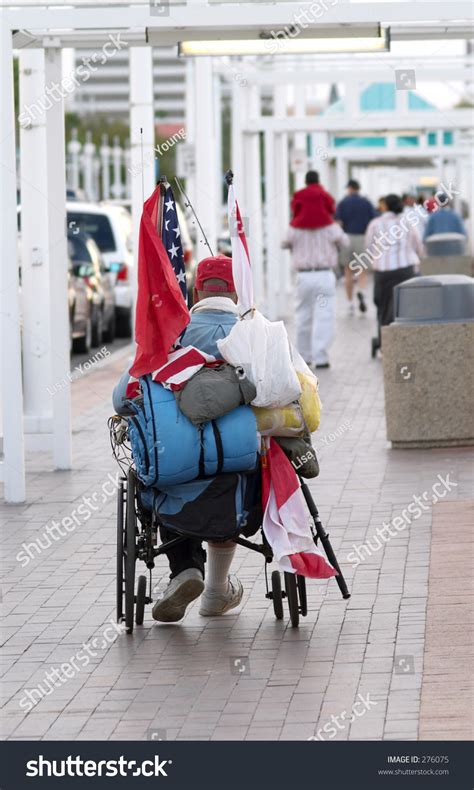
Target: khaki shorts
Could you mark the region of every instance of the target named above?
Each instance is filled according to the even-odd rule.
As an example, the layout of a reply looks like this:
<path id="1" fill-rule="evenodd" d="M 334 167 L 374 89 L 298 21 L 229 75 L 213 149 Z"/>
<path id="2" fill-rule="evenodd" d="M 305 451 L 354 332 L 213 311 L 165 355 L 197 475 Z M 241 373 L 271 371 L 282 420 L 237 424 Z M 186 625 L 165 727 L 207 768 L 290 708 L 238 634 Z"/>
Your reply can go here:
<path id="1" fill-rule="evenodd" d="M 353 258 L 355 253 L 360 254 L 364 252 L 366 248 L 365 245 L 365 234 L 348 234 L 349 240 L 350 242 L 348 247 L 341 250 L 339 256 L 339 262 L 342 267 L 348 267 Z"/>

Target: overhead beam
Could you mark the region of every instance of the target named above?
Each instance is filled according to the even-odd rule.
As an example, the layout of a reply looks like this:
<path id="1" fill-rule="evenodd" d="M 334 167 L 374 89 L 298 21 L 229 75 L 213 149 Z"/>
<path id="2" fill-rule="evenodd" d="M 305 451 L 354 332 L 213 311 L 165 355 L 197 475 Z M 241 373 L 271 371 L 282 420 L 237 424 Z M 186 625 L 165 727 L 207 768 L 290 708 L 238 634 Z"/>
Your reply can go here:
<path id="1" fill-rule="evenodd" d="M 48 7 L 36 5 L 32 7 L 8 7 L 6 19 L 11 29 L 42 30 L 46 28 L 52 31 L 71 28 L 110 30 L 112 20 L 114 28 L 140 29 L 150 28 L 174 34 L 174 41 L 180 40 L 185 32 L 193 28 L 213 31 L 217 29 L 226 30 L 244 26 L 248 29 L 279 29 L 295 22 L 297 18 L 304 19 L 305 13 L 318 24 L 352 24 L 381 22 L 385 24 L 404 22 L 425 22 L 433 24 L 433 14 L 437 16 L 437 22 L 448 23 L 452 20 L 471 22 L 472 18 L 472 3 L 468 0 L 456 0 L 450 3 L 436 3 L 436 10 L 431 2 L 419 1 L 410 3 L 391 2 L 383 3 L 360 3 L 340 2 L 326 10 L 322 19 L 315 19 L 314 2 L 296 3 L 286 2 L 270 4 L 261 2 L 209 4 L 197 2 L 176 6 L 170 5 L 168 15 L 158 16 L 152 13 L 151 5 L 122 7 L 115 7 L 111 20 L 111 9 L 106 7 Z"/>
<path id="2" fill-rule="evenodd" d="M 376 111 L 362 113 L 356 117 L 349 116 L 342 113 L 336 113 L 314 116 L 278 118 L 267 116 L 248 120 L 246 131 L 252 133 L 259 131 L 271 131 L 275 132 L 322 131 L 336 132 L 342 136 L 360 135 L 365 132 L 368 136 L 373 132 L 394 132 L 408 129 L 414 131 L 444 129 L 470 129 L 472 122 L 472 111 L 467 109 L 441 111 L 432 110 L 420 111 L 411 111 L 408 116 L 398 117 L 395 113 Z"/>

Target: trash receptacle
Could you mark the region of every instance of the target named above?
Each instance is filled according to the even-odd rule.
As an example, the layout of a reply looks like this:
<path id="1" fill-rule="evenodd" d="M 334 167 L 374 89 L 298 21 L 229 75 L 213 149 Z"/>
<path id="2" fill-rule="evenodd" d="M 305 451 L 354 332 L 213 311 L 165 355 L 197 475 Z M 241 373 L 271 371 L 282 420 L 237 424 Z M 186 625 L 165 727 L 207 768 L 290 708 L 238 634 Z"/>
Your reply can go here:
<path id="1" fill-rule="evenodd" d="M 384 382 L 387 437 L 394 447 L 436 447 L 474 444 L 474 410 L 472 406 L 474 387 L 474 279 L 464 275 L 439 275 L 413 278 L 400 284 L 394 291 L 394 323 L 382 329 Z"/>

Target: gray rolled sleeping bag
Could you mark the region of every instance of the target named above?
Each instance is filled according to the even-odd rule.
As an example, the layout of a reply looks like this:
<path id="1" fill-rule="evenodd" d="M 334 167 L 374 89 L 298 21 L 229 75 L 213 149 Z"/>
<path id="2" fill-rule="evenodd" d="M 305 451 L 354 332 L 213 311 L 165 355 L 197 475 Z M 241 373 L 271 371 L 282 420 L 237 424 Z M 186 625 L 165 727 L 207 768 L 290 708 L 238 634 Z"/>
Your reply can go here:
<path id="1" fill-rule="evenodd" d="M 241 368 L 236 368 L 224 363 L 217 368 L 203 367 L 185 384 L 184 388 L 174 392 L 179 410 L 194 424 L 198 425 L 219 418 L 241 405 L 250 403 L 256 396 L 256 387 L 245 376 Z"/>

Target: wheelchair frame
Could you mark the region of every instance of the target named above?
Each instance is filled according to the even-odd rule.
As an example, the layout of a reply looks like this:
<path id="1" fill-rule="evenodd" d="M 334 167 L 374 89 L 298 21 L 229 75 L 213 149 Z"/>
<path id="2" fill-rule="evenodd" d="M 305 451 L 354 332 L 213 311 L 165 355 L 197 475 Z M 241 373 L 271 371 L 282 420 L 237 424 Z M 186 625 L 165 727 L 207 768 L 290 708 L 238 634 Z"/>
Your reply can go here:
<path id="1" fill-rule="evenodd" d="M 160 523 L 157 514 L 143 509 L 136 494 L 141 484 L 132 466 L 120 479 L 117 504 L 117 557 L 116 610 L 117 622 L 124 622 L 126 633 L 131 634 L 135 624 L 143 625 L 145 605 L 152 603 L 152 572 L 155 565 L 155 559 L 185 540 L 188 536 L 184 534 L 157 546 Z M 275 617 L 281 621 L 284 617 L 283 600 L 287 600 L 292 628 L 298 626 L 300 615 L 305 617 L 308 613 L 305 577 L 284 571 L 284 590 L 279 569 L 271 573 L 271 587 L 268 582 L 267 566 L 274 559 L 271 548 L 262 533 L 262 543 L 257 543 L 240 536 L 231 539 L 237 544 L 262 554 L 265 561 L 266 598 L 272 600 Z M 339 573 L 335 578 L 344 599 L 350 598 L 350 594 L 330 542 L 321 522 L 318 511 L 306 482 L 299 478 L 304 497 L 314 524 L 311 528 L 315 545 L 320 541 L 330 563 Z M 136 566 L 137 559 L 144 562 L 149 572 L 149 581 L 145 575 L 139 575 L 135 590 Z"/>

